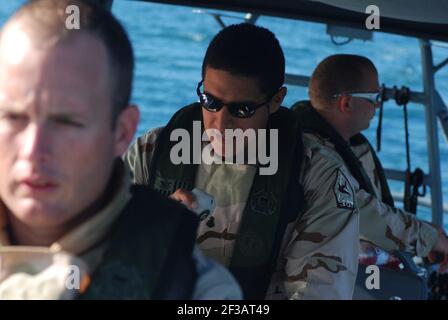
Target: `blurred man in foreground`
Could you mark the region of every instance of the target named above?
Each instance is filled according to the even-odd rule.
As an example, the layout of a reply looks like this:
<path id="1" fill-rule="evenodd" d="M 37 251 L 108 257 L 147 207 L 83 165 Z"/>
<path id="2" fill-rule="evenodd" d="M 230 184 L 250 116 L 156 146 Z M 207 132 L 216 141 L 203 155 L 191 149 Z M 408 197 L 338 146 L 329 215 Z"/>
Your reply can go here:
<path id="1" fill-rule="evenodd" d="M 19 298 L 150 299 L 201 299 L 240 298 L 240 292 L 231 276 L 221 267 L 205 258 L 195 249 L 196 217 L 182 206 L 144 187 L 132 187 L 121 158 L 135 132 L 139 117 L 139 109 L 129 104 L 134 66 L 133 50 L 125 31 L 110 13 L 88 1 L 60 0 L 36 0 L 25 5 L 7 22 L 0 35 L 0 251 L 3 265 L 11 274 L 0 283 L 0 295 L 5 298 Z M 80 11 L 80 29 L 67 29 L 66 7 L 74 4 Z"/>

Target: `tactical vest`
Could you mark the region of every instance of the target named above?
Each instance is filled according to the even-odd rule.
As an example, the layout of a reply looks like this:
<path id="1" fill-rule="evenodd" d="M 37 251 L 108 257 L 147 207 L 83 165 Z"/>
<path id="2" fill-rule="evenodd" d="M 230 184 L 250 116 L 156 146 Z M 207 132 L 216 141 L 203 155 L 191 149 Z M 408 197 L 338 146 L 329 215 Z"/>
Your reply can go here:
<path id="1" fill-rule="evenodd" d="M 281 107 L 278 111 L 271 115 L 268 124 L 269 129 L 278 129 L 279 136 L 278 157 L 279 161 L 278 170 L 274 175 L 260 175 L 258 167 L 243 214 L 230 263 L 229 269 L 238 281 L 242 289 L 245 299 L 264 299 L 272 276 L 275 270 L 281 244 L 287 224 L 296 220 L 303 206 L 304 195 L 302 187 L 299 182 L 299 173 L 303 152 L 302 136 L 297 118 L 291 110 Z M 157 140 L 150 169 L 149 185 L 167 196 L 179 188 L 190 190 L 194 187 L 198 164 L 187 164 L 173 165 L 170 160 L 170 150 L 177 142 L 170 141 L 170 134 L 174 129 L 185 128 L 193 138 L 193 121 L 202 121 L 201 105 L 196 103 L 183 108 L 176 113 L 162 131 Z M 194 149 L 190 140 L 191 146 L 190 150 Z"/>
<path id="2" fill-rule="evenodd" d="M 143 186 L 132 186 L 132 198 L 115 223 L 108 239 L 109 244 L 102 261 L 92 276 L 90 285 L 80 299 L 190 299 L 193 291 L 197 276 L 195 262 L 192 254 L 195 241 L 198 220 L 196 216 L 180 204 L 169 200 L 147 187 Z"/>
<path id="3" fill-rule="evenodd" d="M 305 132 L 317 134 L 333 143 L 337 152 L 342 158 L 351 173 L 358 182 L 361 188 L 373 195 L 376 195 L 371 181 L 364 169 L 362 164 L 350 147 L 367 143 L 371 151 L 380 181 L 382 193 L 382 202 L 394 207 L 394 203 L 383 168 L 373 148 L 365 137 L 361 132 L 350 139 L 350 145 L 342 137 L 312 106 L 310 101 L 300 101 L 291 107 L 297 114 L 303 130 Z"/>

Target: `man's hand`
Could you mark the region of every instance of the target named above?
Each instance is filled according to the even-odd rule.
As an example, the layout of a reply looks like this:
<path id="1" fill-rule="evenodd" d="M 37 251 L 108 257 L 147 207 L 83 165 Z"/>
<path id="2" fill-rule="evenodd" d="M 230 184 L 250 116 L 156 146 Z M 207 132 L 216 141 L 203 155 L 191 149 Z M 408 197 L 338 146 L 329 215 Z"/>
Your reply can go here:
<path id="1" fill-rule="evenodd" d="M 448 268 L 448 238 L 445 232 L 442 228 L 435 226 L 437 229 L 438 233 L 438 237 L 436 242 L 432 250 L 428 256 L 429 261 L 431 262 L 435 262 L 437 253 L 441 254 L 443 255 L 443 259 L 440 263 L 439 271 L 440 273 L 444 273 Z"/>
<path id="2" fill-rule="evenodd" d="M 191 191 L 184 189 L 177 189 L 174 193 L 169 196 L 172 199 L 178 201 L 182 203 L 190 209 L 196 209 L 198 205 L 196 201 L 196 197 L 195 196 Z"/>

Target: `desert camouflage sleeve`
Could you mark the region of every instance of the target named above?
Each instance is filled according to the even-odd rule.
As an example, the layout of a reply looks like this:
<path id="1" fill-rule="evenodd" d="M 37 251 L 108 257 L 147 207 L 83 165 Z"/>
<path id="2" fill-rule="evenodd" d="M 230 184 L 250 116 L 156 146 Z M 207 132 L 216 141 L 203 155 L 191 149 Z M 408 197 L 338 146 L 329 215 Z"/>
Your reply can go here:
<path id="1" fill-rule="evenodd" d="M 123 159 L 131 174 L 132 179 L 133 183 L 138 184 L 147 184 L 149 180 L 149 170 L 151 161 L 153 154 L 154 149 L 157 138 L 163 128 L 164 127 L 158 127 L 147 132 L 142 136 L 138 137 L 134 143 L 132 143 L 127 152 L 123 155 Z"/>
<path id="2" fill-rule="evenodd" d="M 308 149 L 306 153 L 305 162 L 302 172 L 302 181 L 305 193 L 306 205 L 304 213 L 299 219 L 292 234 L 291 239 L 286 247 L 284 257 L 286 261 L 285 269 L 287 278 L 285 284 L 288 299 L 352 299 L 358 265 L 359 243 L 359 215 L 356 206 L 356 201 L 352 178 L 340 164 L 319 151 Z"/>
<path id="3" fill-rule="evenodd" d="M 357 196 L 358 207 L 360 211 L 360 236 L 361 238 L 372 242 L 383 249 L 391 251 L 396 250 L 405 251 L 423 257 L 427 256 L 436 242 L 438 235 L 436 228 L 425 222 L 418 219 L 415 215 L 400 209 L 389 206 L 362 189 L 357 192 Z"/>

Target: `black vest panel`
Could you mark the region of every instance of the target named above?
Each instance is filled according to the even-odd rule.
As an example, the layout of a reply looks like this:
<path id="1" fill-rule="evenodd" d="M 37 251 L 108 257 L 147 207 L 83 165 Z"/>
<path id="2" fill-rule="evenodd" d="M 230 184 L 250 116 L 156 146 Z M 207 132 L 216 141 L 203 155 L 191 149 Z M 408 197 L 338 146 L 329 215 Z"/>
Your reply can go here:
<path id="1" fill-rule="evenodd" d="M 86 292 L 80 299 L 190 299 L 193 291 L 197 276 L 195 262 L 192 255 L 198 222 L 197 217 L 183 206 L 166 198 L 146 186 L 132 186 L 132 198 L 116 222 L 107 241 L 109 242 L 102 261 L 92 276 L 92 281 Z"/>

